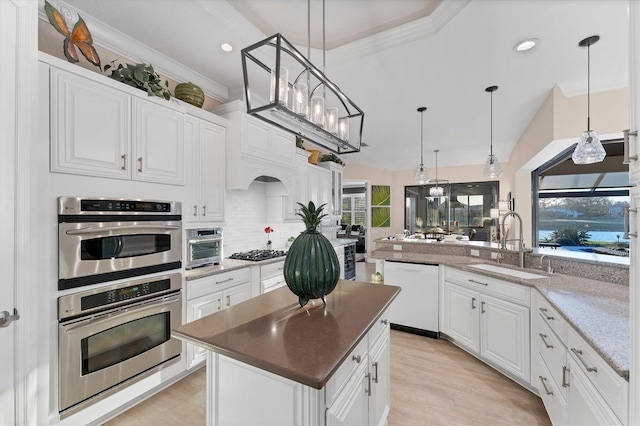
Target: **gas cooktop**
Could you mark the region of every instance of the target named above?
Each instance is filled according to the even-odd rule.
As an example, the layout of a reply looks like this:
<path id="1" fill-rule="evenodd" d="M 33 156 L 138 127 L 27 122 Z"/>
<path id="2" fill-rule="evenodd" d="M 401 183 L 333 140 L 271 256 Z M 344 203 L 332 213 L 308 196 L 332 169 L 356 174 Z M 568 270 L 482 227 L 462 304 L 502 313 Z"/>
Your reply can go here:
<path id="1" fill-rule="evenodd" d="M 286 256 L 287 252 L 280 250 L 253 250 L 246 252 L 241 252 L 232 254 L 229 258 L 233 259 L 251 261 L 261 261 L 274 258 L 282 257 Z"/>

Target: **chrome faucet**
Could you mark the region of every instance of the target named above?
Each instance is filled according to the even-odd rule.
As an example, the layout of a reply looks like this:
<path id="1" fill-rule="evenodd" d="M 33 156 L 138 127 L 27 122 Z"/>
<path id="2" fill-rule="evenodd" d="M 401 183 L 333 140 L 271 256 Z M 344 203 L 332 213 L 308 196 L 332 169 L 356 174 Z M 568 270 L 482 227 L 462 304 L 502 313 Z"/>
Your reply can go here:
<path id="1" fill-rule="evenodd" d="M 543 263 L 543 261 L 546 257 L 548 261 L 547 272 L 547 273 L 552 274 L 553 272 L 553 270 L 551 266 L 551 258 L 546 255 L 542 255 L 540 259 L 540 264 L 542 267 Z"/>
<path id="2" fill-rule="evenodd" d="M 519 255 L 519 267 L 524 268 L 524 260 L 525 246 L 523 236 L 523 224 L 521 216 L 517 212 L 513 211 L 509 211 L 503 215 L 501 225 L 502 235 L 505 236 L 505 222 L 508 216 L 513 216 L 518 219 L 519 223 L 519 239 L 509 239 L 503 238 L 501 246 L 503 250 L 506 249 L 506 243 L 509 241 L 519 241 L 518 249 Z"/>

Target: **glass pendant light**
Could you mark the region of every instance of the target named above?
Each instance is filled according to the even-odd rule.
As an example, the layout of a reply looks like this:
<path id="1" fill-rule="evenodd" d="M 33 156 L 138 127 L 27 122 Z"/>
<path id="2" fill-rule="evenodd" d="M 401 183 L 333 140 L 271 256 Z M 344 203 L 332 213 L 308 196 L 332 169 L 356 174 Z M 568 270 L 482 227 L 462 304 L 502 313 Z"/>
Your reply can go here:
<path id="1" fill-rule="evenodd" d="M 431 182 L 435 183 L 435 186 L 430 188 L 429 191 L 430 196 L 435 197 L 441 197 L 444 195 L 444 191 L 443 187 L 438 185 L 439 184 L 438 175 L 438 163 L 437 159 L 439 150 L 434 150 L 436 161 L 436 177 L 434 181 Z"/>
<path id="2" fill-rule="evenodd" d="M 588 85 L 587 98 L 587 130 L 581 136 L 572 156 L 574 164 L 589 164 L 602 162 L 606 155 L 606 152 L 595 132 L 590 129 L 590 46 L 598 41 L 600 37 L 598 35 L 594 35 L 579 41 L 579 47 L 587 47 L 588 57 L 588 63 L 587 70 L 588 77 L 587 81 Z"/>
<path id="3" fill-rule="evenodd" d="M 490 93 L 490 112 L 490 155 L 488 156 L 484 166 L 483 176 L 490 178 L 498 178 L 502 176 L 503 172 L 502 168 L 497 158 L 493 153 L 492 145 L 493 133 L 492 127 L 493 119 L 493 113 L 492 100 L 493 92 L 497 90 L 499 86 L 490 86 L 485 89 L 485 91 Z"/>
<path id="4" fill-rule="evenodd" d="M 424 107 L 420 107 L 416 110 L 421 113 L 421 156 L 420 163 L 416 169 L 414 180 L 416 184 L 421 185 L 426 185 L 429 179 L 427 172 L 424 166 L 423 155 L 423 144 L 424 140 L 423 135 L 423 113 L 428 108 Z"/>

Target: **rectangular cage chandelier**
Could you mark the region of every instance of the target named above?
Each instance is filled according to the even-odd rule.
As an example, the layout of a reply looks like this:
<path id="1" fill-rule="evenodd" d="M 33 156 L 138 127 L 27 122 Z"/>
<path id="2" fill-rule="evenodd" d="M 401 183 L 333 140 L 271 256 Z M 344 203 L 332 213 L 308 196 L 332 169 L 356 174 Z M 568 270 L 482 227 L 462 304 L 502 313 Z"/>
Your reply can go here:
<path id="1" fill-rule="evenodd" d="M 247 113 L 337 154 L 359 152 L 361 147 L 364 112 L 288 41 L 279 33 L 241 50 L 246 107 Z"/>

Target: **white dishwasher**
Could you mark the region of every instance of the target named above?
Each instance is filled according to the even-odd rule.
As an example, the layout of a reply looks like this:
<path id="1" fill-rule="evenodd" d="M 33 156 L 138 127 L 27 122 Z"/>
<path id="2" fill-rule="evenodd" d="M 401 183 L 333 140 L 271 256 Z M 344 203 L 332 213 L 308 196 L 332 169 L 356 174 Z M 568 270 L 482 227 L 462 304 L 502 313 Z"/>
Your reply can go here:
<path id="1" fill-rule="evenodd" d="M 402 290 L 390 306 L 389 319 L 394 328 L 431 337 L 438 338 L 438 301 L 439 287 L 438 283 L 439 277 L 437 265 L 431 265 L 385 261 L 384 266 L 384 284 L 400 286 Z"/>

